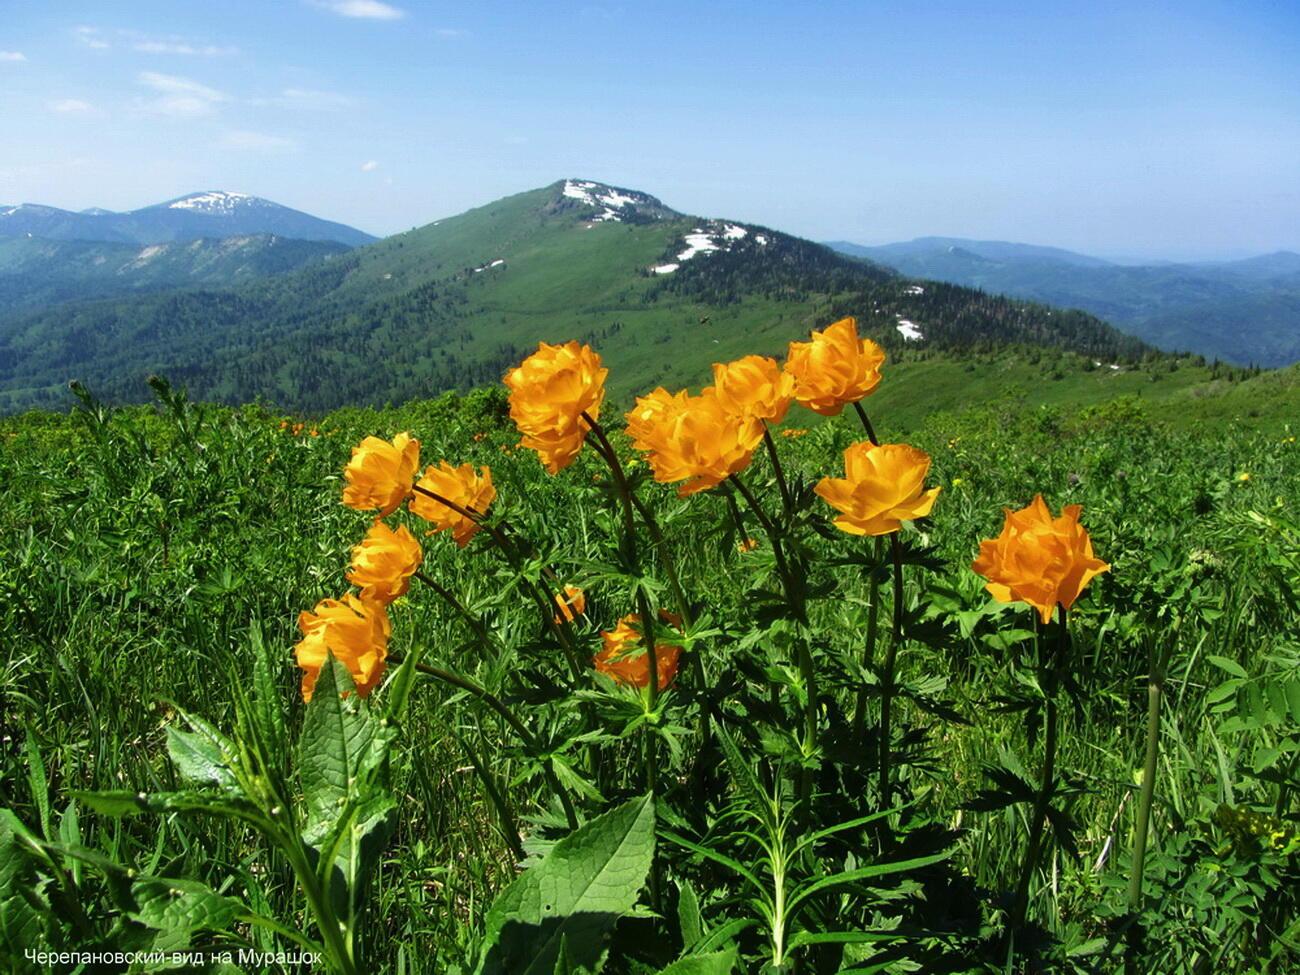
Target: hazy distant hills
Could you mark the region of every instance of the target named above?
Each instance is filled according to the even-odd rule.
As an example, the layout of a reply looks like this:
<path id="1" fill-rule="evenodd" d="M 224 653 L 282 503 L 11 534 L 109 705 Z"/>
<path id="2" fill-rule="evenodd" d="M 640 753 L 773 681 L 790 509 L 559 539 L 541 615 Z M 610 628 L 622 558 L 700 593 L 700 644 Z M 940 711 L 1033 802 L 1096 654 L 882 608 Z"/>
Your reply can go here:
<path id="1" fill-rule="evenodd" d="M 322 219 L 264 199 L 230 191 L 202 191 L 129 212 L 117 213 L 98 208 L 75 212 L 38 204 L 0 205 L 0 238 L 28 237 L 49 239 L 131 243 L 145 245 L 202 239 L 264 234 L 309 241 L 331 241 L 355 247 L 374 241 L 374 237 L 349 226 Z"/>
<path id="2" fill-rule="evenodd" d="M 1300 360 L 1300 255 L 1285 251 L 1238 261 L 1217 263 L 1132 265 L 1120 264 L 1059 249 L 1013 243 L 930 237 L 907 242 L 868 247 L 840 241 L 829 244 L 838 251 L 883 264 L 911 277 L 928 278 L 1088 311 L 1161 348 L 1188 351 L 1234 363 L 1279 366 Z"/>
<path id="3" fill-rule="evenodd" d="M 510 197 L 356 249 L 310 260 L 299 269 L 234 284 L 209 285 L 0 314 L 0 409 L 65 402 L 67 379 L 81 378 L 100 394 L 119 400 L 145 397 L 144 376 L 159 371 L 200 397 L 238 402 L 261 398 L 306 410 L 407 400 L 445 389 L 492 383 L 539 342 L 579 338 L 596 343 L 610 368 L 615 396 L 661 384 L 707 382 L 710 362 L 754 352 L 781 353 L 787 342 L 846 313 L 858 315 L 862 328 L 893 352 L 962 357 L 1013 347 L 1039 349 L 1045 369 L 1067 353 L 1085 365 L 1138 361 L 1153 351 L 1087 313 L 1062 311 L 948 284 L 912 281 L 876 264 L 845 257 L 822 245 L 752 224 L 680 214 L 648 194 L 589 180 L 570 179 Z"/>
<path id="4" fill-rule="evenodd" d="M 62 240 L 33 237 L 0 238 L 0 317 L 23 310 L 77 301 L 172 288 L 234 284 L 300 268 L 309 262 L 348 252 L 349 246 L 331 241 L 306 241 L 261 234 L 145 245 L 99 241 Z"/>

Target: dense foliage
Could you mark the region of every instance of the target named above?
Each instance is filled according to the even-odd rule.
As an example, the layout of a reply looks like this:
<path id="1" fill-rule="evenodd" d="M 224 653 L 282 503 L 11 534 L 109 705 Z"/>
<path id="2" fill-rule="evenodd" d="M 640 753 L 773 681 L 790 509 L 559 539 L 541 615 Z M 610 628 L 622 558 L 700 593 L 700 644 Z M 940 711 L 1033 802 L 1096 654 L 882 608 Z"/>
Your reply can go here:
<path id="1" fill-rule="evenodd" d="M 682 500 L 630 465 L 634 488 L 660 526 L 695 620 L 682 635 L 686 666 L 657 702 L 588 672 L 570 676 L 564 646 L 526 597 L 546 567 L 586 589 L 585 613 L 571 631 L 585 655 L 643 598 L 671 609 L 670 582 L 642 534 L 643 562 L 631 563 L 610 472 L 591 448 L 554 477 L 521 449 L 498 390 L 298 421 L 254 407 L 193 406 L 158 382 L 159 406 L 23 415 L 0 424 L 0 634 L 4 657 L 0 741 L 0 945 L 19 972 L 27 945 L 289 949 L 336 937 L 316 922 L 342 916 L 354 944 L 331 947 L 372 971 L 620 971 L 755 972 L 767 961 L 798 971 L 1002 971 L 1043 750 L 1042 707 L 1053 686 L 1035 660 L 1036 612 L 991 601 L 970 566 L 980 540 L 997 534 L 1003 506 L 1078 503 L 1099 555 L 1112 565 L 1074 606 L 1062 679 L 1057 789 L 1013 958 L 1027 970 L 1202 972 L 1286 972 L 1298 964 L 1300 685 L 1296 681 L 1300 578 L 1300 446 L 1279 422 L 1253 433 L 1221 425 L 1173 433 L 1129 400 L 1071 414 L 1010 399 L 931 417 L 908 438 L 934 458 L 928 482 L 943 489 L 929 519 L 904 530 L 901 597 L 876 546 L 830 528 L 831 510 L 808 491 L 862 435 L 849 414 L 814 426 L 792 412 L 776 441 L 795 501 L 777 536 L 799 553 L 802 586 L 783 592 L 776 552 L 744 501 L 723 488 Z M 290 651 L 298 612 L 341 590 L 349 551 L 370 519 L 340 505 L 340 470 L 361 438 L 410 430 L 421 438 L 424 459 L 490 465 L 497 492 L 491 522 L 530 546 L 516 565 L 485 530 L 463 551 L 446 536 L 424 537 L 424 573 L 456 601 L 419 582 L 392 606 L 394 667 L 364 705 L 342 707 L 327 667 L 306 710 Z M 341 808 L 358 824 L 330 898 L 310 896 L 311 860 Z M 290 836 L 229 777 L 249 768 L 306 807 L 307 833 Z M 1154 792 L 1140 911 L 1130 910 L 1131 854 L 1144 781 Z M 761 508 L 781 507 L 773 469 L 761 453 L 744 475 Z M 1150 682 L 1164 688 L 1157 720 L 1158 763 L 1143 773 Z M 886 669 L 865 633 L 899 629 L 895 669 Z M 884 695 L 893 700 L 892 773 L 879 770 Z M 806 633 L 820 683 L 814 695 L 791 650 Z M 886 439 L 896 428 L 884 409 L 873 417 Z M 524 737 L 489 700 L 524 718 Z M 338 741 L 368 743 L 328 762 Z M 806 622 L 791 620 L 791 596 L 805 602 Z M 645 801 L 647 769 L 656 768 L 655 802 Z M 809 749 L 809 714 L 822 743 Z"/>

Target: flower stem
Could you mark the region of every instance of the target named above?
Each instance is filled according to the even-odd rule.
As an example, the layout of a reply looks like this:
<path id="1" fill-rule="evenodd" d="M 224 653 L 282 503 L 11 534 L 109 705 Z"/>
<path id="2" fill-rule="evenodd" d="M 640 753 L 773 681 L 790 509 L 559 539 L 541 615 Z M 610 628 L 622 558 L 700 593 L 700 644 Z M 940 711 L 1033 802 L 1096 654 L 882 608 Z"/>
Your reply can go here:
<path id="1" fill-rule="evenodd" d="M 501 717 L 516 733 L 525 747 L 536 757 L 544 754 L 540 744 L 527 728 L 498 697 L 471 679 L 431 665 L 420 662 L 415 665 L 417 670 L 479 698 Z M 549 758 L 542 765 L 548 784 L 562 805 L 570 829 L 577 829 L 578 821 L 570 798 L 557 779 Z M 390 654 L 388 658 L 399 665 L 402 659 L 400 654 Z"/>
<path id="2" fill-rule="evenodd" d="M 880 442 L 866 413 L 860 402 L 855 402 L 853 405 L 861 421 L 870 442 L 874 445 L 878 446 Z"/>
<path id="3" fill-rule="evenodd" d="M 429 587 L 442 598 L 466 621 L 485 648 L 491 648 L 492 642 L 482 620 L 470 612 L 450 590 L 421 570 L 417 570 L 414 574 L 416 578 Z"/>
<path id="4" fill-rule="evenodd" d="M 782 500 L 783 508 L 787 521 L 791 518 L 793 511 L 793 499 L 780 460 L 776 445 L 765 422 L 763 428 L 763 439 L 772 462 L 776 480 L 778 485 Z"/>
<path id="5" fill-rule="evenodd" d="M 1148 688 L 1148 702 L 1144 768 L 1139 800 L 1131 861 L 1131 872 L 1128 890 L 1128 907 L 1130 914 L 1136 916 L 1141 909 L 1145 858 L 1159 753 L 1160 716 L 1164 679 L 1164 661 L 1159 650 L 1152 647 Z M 1140 937 L 1135 919 L 1132 931 L 1134 938 Z"/>
<path id="6" fill-rule="evenodd" d="M 735 473 L 728 477 L 745 499 L 752 512 L 763 526 L 771 541 L 786 599 L 801 626 L 805 628 L 808 623 L 806 605 L 802 593 L 791 572 L 782 547 L 780 536 L 754 496 Z M 819 691 L 816 671 L 806 633 L 801 631 L 797 637 L 797 661 L 806 696 L 805 707 L 805 756 L 810 757 L 816 753 L 819 739 L 818 716 Z M 805 766 L 800 773 L 798 803 L 804 807 L 811 797 L 812 779 L 811 768 Z"/>
<path id="7" fill-rule="evenodd" d="M 516 863 L 521 863 L 527 858 L 520 841 L 517 822 L 507 800 L 490 772 L 482 762 L 473 748 L 457 735 L 457 740 L 466 754 L 498 814 L 500 821 L 502 835 Z"/>
<path id="8" fill-rule="evenodd" d="M 1043 766 L 1039 789 L 1031 816 L 1029 838 L 1010 917 L 1008 959 L 1013 955 L 1015 936 L 1023 926 L 1027 912 L 1030 886 L 1038 865 L 1044 826 L 1055 783 L 1055 765 L 1058 729 L 1057 689 L 1068 637 L 1068 614 L 1063 605 L 1058 610 L 1058 629 L 1055 652 L 1051 651 L 1051 674 L 1046 689 L 1046 723 Z"/>
<path id="9" fill-rule="evenodd" d="M 862 663 L 865 669 L 873 663 L 877 636 L 879 613 L 880 565 L 873 570 L 869 583 L 869 604 L 866 637 L 863 649 Z M 864 729 L 867 698 L 867 690 L 864 685 L 857 691 L 852 726 L 854 740 L 860 738 Z M 882 558 L 882 540 L 878 535 L 874 540 L 874 554 L 877 564 Z"/>
<path id="10" fill-rule="evenodd" d="M 880 778 L 881 809 L 889 807 L 892 789 L 891 774 L 892 703 L 895 689 L 895 670 L 896 656 L 903 639 L 902 628 L 904 605 L 902 550 L 898 531 L 890 536 L 893 565 L 893 614 L 891 639 L 882 670 L 879 774 Z"/>

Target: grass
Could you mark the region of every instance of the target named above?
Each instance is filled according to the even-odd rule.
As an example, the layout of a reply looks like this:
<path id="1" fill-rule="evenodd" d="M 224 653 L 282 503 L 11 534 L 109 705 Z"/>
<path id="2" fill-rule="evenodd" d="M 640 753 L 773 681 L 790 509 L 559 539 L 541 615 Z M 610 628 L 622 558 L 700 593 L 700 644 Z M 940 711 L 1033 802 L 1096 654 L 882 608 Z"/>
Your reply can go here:
<path id="1" fill-rule="evenodd" d="M 1066 820 L 1057 825 L 1033 887 L 1024 970 L 1117 971 L 1144 721 L 1149 652 L 1171 654 L 1142 941 L 1129 946 L 1139 971 L 1277 972 L 1294 970 L 1296 858 L 1231 817 L 1248 813 L 1295 837 L 1300 713 L 1285 703 L 1296 660 L 1297 523 L 1300 519 L 1300 449 L 1285 422 L 1296 395 L 1295 371 L 1216 385 L 1191 366 L 1166 375 L 1079 369 L 1052 381 L 1039 363 L 899 362 L 868 405 L 882 432 L 907 438 L 934 458 L 928 483 L 943 487 L 933 518 L 906 536 L 908 637 L 898 659 L 897 787 L 924 815 L 894 821 L 899 843 L 948 842 L 947 872 L 917 872 L 925 899 L 888 884 L 889 897 L 822 904 L 802 922 L 814 929 L 899 917 L 905 936 L 874 959 L 940 971 L 999 971 L 997 932 L 1019 869 L 1026 809 L 998 799 L 990 768 L 1033 782 L 1041 745 L 1026 700 L 1032 630 L 1025 610 L 991 603 L 969 567 L 979 540 L 997 534 L 1003 510 L 1043 493 L 1052 507 L 1079 502 L 1098 553 L 1113 565 L 1083 596 L 1073 617 L 1072 687 L 1061 717 Z M 0 421 L 0 666 L 0 793 L 21 822 L 137 870 L 199 880 L 302 928 L 305 906 L 285 863 L 247 828 L 224 818 L 178 815 L 118 820 L 95 814 L 73 796 L 84 789 L 151 793 L 180 787 L 164 737 L 186 711 L 227 729 L 236 722 L 237 689 L 252 686 L 257 634 L 272 651 L 274 689 L 291 729 L 304 718 L 291 651 L 298 612 L 343 590 L 348 553 L 369 519 L 338 504 L 341 467 L 361 437 L 410 429 L 423 440 L 422 459 L 491 464 L 501 516 L 589 594 L 583 653 L 633 605 L 633 587 L 619 570 L 619 530 L 605 469 L 588 449 L 572 469 L 550 478 L 517 442 L 498 395 L 479 393 L 308 417 L 299 433 L 263 407 L 163 406 L 29 414 Z M 371 886 L 366 954 L 372 971 L 444 972 L 474 965 L 488 904 L 515 872 L 470 754 L 484 757 L 514 804 L 535 855 L 561 832 L 532 758 L 471 698 L 418 678 L 390 761 L 398 818 Z M 731 688 L 718 701 L 758 770 L 777 781 L 799 747 L 784 695 L 798 692 L 780 649 L 794 632 L 770 616 L 775 565 L 769 544 L 741 553 L 736 542 L 762 533 L 715 492 L 684 501 L 648 481 L 638 489 L 661 520 L 697 610 L 710 621 L 706 666 Z M 553 691 L 553 656 L 520 591 L 520 577 L 481 540 L 461 552 L 445 536 L 423 537 L 425 569 L 488 623 L 501 655 L 487 655 L 457 614 L 419 587 L 393 606 L 393 652 L 459 670 L 499 692 L 580 769 L 583 750 L 571 738 L 579 710 Z M 824 528 L 825 506 L 813 498 L 807 523 L 811 625 L 823 679 L 828 757 L 818 780 L 828 815 L 842 815 L 872 789 L 860 762 L 835 753 L 836 714 L 857 693 L 870 583 L 868 546 Z M 662 720 L 682 755 L 663 750 L 665 803 L 683 802 L 694 773 L 718 775 L 701 807 L 736 799 L 720 755 L 700 771 L 691 691 L 669 694 Z M 784 426 L 809 433 L 777 438 L 789 476 L 803 484 L 839 471 L 839 451 L 861 435 L 847 416 L 819 423 L 796 410 Z M 667 891 L 694 884 L 706 928 L 750 911 L 728 876 L 661 841 Z M 96 944 L 139 934 L 94 866 L 82 865 L 78 879 Z M 600 745 L 617 764 L 603 784 L 610 798 L 640 791 L 638 738 L 613 721 Z M 608 971 L 657 971 L 673 956 L 630 944 L 623 926 Z M 871 946 L 802 949 L 801 972 L 872 959 Z M 710 819 L 716 849 L 744 857 L 745 842 L 721 829 L 725 819 Z M 777 496 L 762 456 L 747 475 L 767 505 Z M 736 935 L 743 970 L 756 970 L 764 950 L 750 935 Z M 654 939 L 680 947 L 675 902 Z M 76 941 L 51 907 L 48 944 Z M 630 707 L 628 698 L 602 691 L 583 706 Z M 680 808 L 672 830 L 695 829 L 694 810 Z M 781 689 L 782 704 L 767 711 L 765 681 Z"/>

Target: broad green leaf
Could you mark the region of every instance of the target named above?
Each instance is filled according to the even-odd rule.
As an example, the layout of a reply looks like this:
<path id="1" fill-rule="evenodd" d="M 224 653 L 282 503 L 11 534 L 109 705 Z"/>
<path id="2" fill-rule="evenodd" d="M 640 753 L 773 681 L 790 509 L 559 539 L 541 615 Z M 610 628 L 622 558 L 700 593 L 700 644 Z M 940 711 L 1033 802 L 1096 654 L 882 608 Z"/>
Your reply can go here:
<path id="1" fill-rule="evenodd" d="M 23 949 L 41 944 L 49 905 L 41 893 L 41 879 L 36 862 L 29 852 L 30 847 L 11 826 L 17 819 L 4 809 L 5 816 L 0 816 L 0 958 L 8 957 L 21 958 Z"/>
<path id="2" fill-rule="evenodd" d="M 211 725 L 199 718 L 182 712 L 182 716 L 193 731 L 185 732 L 170 725 L 166 729 L 168 754 L 181 776 L 189 781 L 216 786 L 227 792 L 236 791 L 236 780 L 231 768 L 236 752 L 235 746 Z"/>
<path id="3" fill-rule="evenodd" d="M 161 931 L 225 930 L 245 909 L 239 901 L 218 894 L 204 884 L 194 880 L 152 877 L 139 880 L 132 885 L 132 893 L 138 908 L 129 914 L 132 920 Z"/>
<path id="4" fill-rule="evenodd" d="M 661 970 L 659 975 L 729 975 L 734 969 L 737 953 L 734 947 L 726 950 L 703 955 L 696 955 L 681 959 Z"/>
<path id="5" fill-rule="evenodd" d="M 593 967 L 602 953 L 604 939 L 617 921 L 634 907 L 648 874 L 654 854 L 654 805 L 651 796 L 641 797 L 596 818 L 558 842 L 543 859 L 505 889 L 490 908 L 485 923 L 484 955 L 477 971 L 480 975 L 553 975 L 562 943 L 573 966 Z"/>
<path id="6" fill-rule="evenodd" d="M 1210 663 L 1234 677 L 1243 679 L 1248 677 L 1247 671 L 1237 662 L 1228 658 L 1218 655 L 1206 655 L 1205 659 Z"/>

